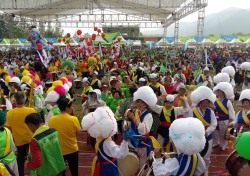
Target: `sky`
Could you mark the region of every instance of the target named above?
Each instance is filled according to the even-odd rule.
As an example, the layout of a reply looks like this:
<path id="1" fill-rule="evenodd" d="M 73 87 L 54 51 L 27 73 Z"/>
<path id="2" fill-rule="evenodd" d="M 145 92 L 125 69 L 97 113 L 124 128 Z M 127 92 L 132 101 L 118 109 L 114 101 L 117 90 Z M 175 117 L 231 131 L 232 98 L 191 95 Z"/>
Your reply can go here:
<path id="1" fill-rule="evenodd" d="M 208 0 L 208 5 L 205 10 L 205 14 L 206 16 L 214 13 L 217 13 L 224 10 L 228 8 L 235 7 L 243 9 L 250 9 L 250 0 Z M 181 21 L 185 22 L 196 21 L 198 17 L 198 12 L 196 12 L 182 19 Z"/>
<path id="2" fill-rule="evenodd" d="M 208 0 L 208 5 L 205 10 L 205 14 L 206 16 L 214 13 L 217 13 L 231 7 L 235 7 L 243 9 L 249 9 L 250 7 L 250 0 Z M 196 21 L 198 17 L 198 12 L 196 12 L 182 19 L 181 22 L 187 22 Z M 83 29 L 81 30 L 85 33 L 86 32 L 90 33 L 90 34 L 94 32 L 93 29 L 89 28 L 85 29 Z M 65 35 L 68 32 L 72 33 L 73 30 L 74 32 L 74 29 L 65 28 L 64 31 Z M 156 30 L 154 29 L 146 29 L 144 28 L 140 30 L 143 31 L 148 30 L 146 31 L 152 30 Z M 75 30 L 77 30 L 76 28 Z"/>

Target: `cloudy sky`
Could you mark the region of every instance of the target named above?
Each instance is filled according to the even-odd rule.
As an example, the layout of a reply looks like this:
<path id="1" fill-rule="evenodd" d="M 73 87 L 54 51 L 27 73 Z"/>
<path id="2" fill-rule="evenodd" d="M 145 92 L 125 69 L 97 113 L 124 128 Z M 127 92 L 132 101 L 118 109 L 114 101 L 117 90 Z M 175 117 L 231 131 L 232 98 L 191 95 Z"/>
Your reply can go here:
<path id="1" fill-rule="evenodd" d="M 208 5 L 205 10 L 205 14 L 208 15 L 213 13 L 217 13 L 231 7 L 235 7 L 245 9 L 250 9 L 250 0 L 208 0 Z M 196 21 L 198 16 L 198 13 L 196 12 L 181 20 L 184 21 Z"/>

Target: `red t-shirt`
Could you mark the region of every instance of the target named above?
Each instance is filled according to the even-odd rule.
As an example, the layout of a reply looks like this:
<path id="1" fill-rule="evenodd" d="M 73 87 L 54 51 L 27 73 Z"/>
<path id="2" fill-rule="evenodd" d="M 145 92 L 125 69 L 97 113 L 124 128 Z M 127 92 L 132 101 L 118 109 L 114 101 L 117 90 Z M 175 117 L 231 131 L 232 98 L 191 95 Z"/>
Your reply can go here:
<path id="1" fill-rule="evenodd" d="M 171 86 L 163 85 L 164 86 L 167 93 L 167 94 L 171 94 L 174 90 L 174 88 L 171 84 Z"/>
<path id="2" fill-rule="evenodd" d="M 32 160 L 29 161 L 26 167 L 27 167 L 28 170 L 35 169 L 40 167 L 42 163 L 42 158 L 40 148 L 37 142 L 33 139 L 31 139 L 30 144 L 30 151 L 32 156 Z"/>

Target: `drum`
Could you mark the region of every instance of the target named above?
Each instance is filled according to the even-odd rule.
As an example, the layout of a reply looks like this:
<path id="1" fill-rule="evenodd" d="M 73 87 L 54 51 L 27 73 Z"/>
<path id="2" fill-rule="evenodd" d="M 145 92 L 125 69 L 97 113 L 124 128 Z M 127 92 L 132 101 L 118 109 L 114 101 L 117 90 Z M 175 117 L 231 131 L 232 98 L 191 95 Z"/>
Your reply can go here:
<path id="1" fill-rule="evenodd" d="M 239 156 L 239 155 L 235 150 L 227 159 L 226 163 L 225 165 L 230 174 L 234 176 L 249 176 L 250 172 L 250 167 L 247 160 Z"/>
<path id="2" fill-rule="evenodd" d="M 133 152 L 129 152 L 127 156 L 126 157 L 122 159 L 118 159 L 118 167 L 123 176 L 135 176 L 136 174 L 139 170 L 139 160 L 138 156 L 134 153 Z M 121 174 L 119 175 L 121 176 Z"/>
<path id="3" fill-rule="evenodd" d="M 236 130 L 233 128 L 227 128 L 226 133 L 224 137 L 226 140 L 227 140 L 231 139 L 226 136 L 230 135 L 228 134 L 236 136 Z"/>

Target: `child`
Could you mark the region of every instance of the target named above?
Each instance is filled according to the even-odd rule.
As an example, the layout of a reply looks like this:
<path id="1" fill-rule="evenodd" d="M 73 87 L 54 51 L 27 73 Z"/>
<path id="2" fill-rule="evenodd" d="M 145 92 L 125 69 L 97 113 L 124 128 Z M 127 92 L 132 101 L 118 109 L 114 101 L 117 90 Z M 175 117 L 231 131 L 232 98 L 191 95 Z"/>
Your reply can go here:
<path id="1" fill-rule="evenodd" d="M 164 163 L 161 158 L 161 153 L 159 149 L 155 149 L 155 154 L 157 159 L 153 163 L 153 170 L 155 176 L 170 175 L 201 175 L 205 172 L 206 168 L 205 162 L 202 158 L 199 153 L 205 146 L 205 131 L 202 123 L 197 119 L 190 117 L 191 118 L 176 119 L 171 125 L 169 131 L 169 135 L 172 142 L 176 149 L 176 156 L 173 158 L 167 158 Z"/>
<path id="2" fill-rule="evenodd" d="M 119 176 L 117 165 L 117 159 L 123 158 L 127 155 L 129 151 L 128 146 L 128 142 L 125 140 L 123 140 L 120 147 L 115 144 L 111 138 L 117 131 L 117 125 L 116 120 L 112 111 L 106 106 L 102 107 L 98 107 L 95 111 L 90 113 L 83 117 L 81 124 L 82 124 L 83 130 L 87 130 L 90 135 L 94 138 L 98 138 L 99 142 L 96 146 L 97 155 L 93 161 L 92 176 Z"/>

